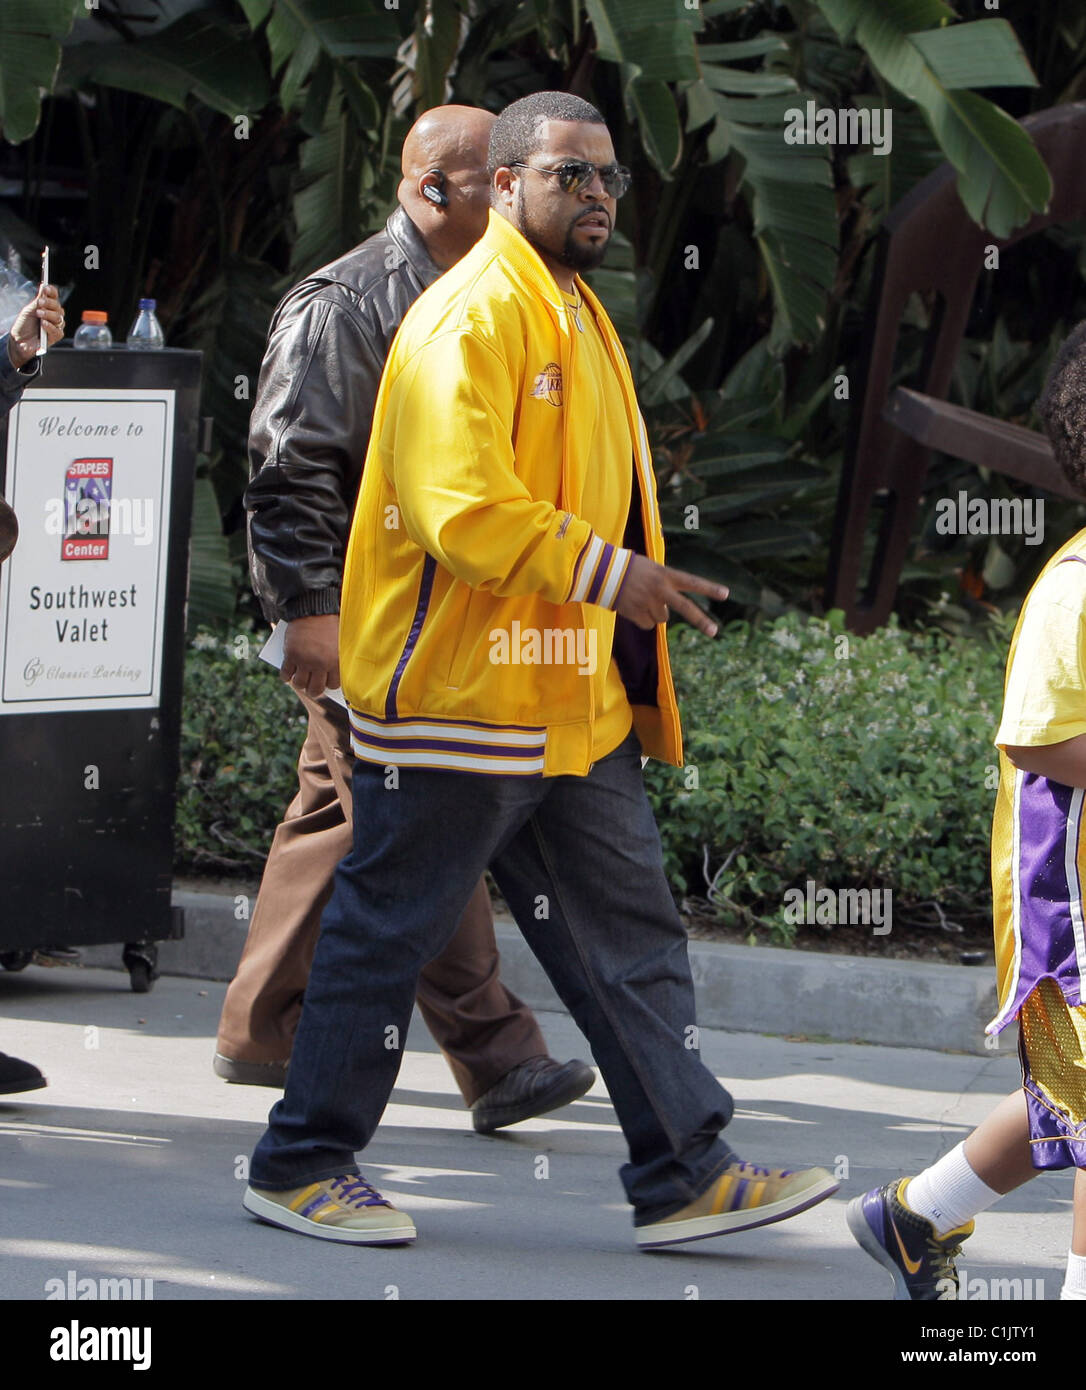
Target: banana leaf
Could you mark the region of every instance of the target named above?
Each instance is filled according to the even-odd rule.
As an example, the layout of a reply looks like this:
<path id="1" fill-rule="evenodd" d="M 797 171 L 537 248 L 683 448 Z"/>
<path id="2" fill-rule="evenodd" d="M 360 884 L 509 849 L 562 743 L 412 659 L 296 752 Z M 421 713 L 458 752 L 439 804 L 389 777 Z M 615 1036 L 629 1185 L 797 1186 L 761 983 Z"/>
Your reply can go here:
<path id="1" fill-rule="evenodd" d="M 997 236 L 1005 237 L 1047 207 L 1052 190 L 1050 173 L 1028 135 L 1005 111 L 967 87 L 1036 87 L 1037 81 L 1009 23 L 996 18 L 953 24 L 954 12 L 940 0 L 814 0 L 842 40 L 858 42 L 882 78 L 921 110 L 943 153 L 958 171 L 958 191 L 971 218 Z"/>
<path id="2" fill-rule="evenodd" d="M 41 95 L 52 91 L 61 60 L 60 40 L 70 31 L 76 13 L 83 10 L 83 0 L 33 0 L 32 4 L 17 0 L 7 0 L 0 7 L 0 128 L 6 142 L 17 144 L 30 138 L 39 126 Z"/>
<path id="3" fill-rule="evenodd" d="M 183 110 L 190 96 L 228 117 L 259 112 L 269 100 L 272 91 L 266 70 L 243 27 L 224 25 L 212 11 L 194 11 L 184 15 L 160 32 L 126 43 L 83 42 L 65 49 L 60 76 L 62 86 L 80 87 L 92 82 L 152 97 Z"/>

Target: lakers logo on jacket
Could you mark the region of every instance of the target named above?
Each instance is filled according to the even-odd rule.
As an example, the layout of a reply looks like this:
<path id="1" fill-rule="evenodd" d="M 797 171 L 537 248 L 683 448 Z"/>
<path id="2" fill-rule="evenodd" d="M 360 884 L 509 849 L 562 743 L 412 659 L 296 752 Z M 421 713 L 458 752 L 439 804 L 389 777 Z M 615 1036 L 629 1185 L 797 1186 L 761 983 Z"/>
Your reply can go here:
<path id="1" fill-rule="evenodd" d="M 562 405 L 562 376 L 561 369 L 558 363 L 550 362 L 537 377 L 530 394 L 533 398 L 540 398 L 557 407 Z"/>

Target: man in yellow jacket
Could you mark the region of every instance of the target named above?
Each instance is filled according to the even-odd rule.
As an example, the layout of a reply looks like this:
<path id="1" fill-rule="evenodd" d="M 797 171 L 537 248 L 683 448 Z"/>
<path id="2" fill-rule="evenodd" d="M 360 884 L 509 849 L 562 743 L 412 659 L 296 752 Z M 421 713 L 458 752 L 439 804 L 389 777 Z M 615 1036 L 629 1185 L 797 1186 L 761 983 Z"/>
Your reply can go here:
<path id="1" fill-rule="evenodd" d="M 642 752 L 681 765 L 681 735 L 665 635 L 670 610 L 712 637 L 716 626 L 682 590 L 724 599 L 724 588 L 666 567 L 650 454 L 626 358 L 603 307 L 576 273 L 600 265 L 628 179 L 596 108 L 568 94 L 545 92 L 515 102 L 499 116 L 489 142 L 493 206 L 484 238 L 416 302 L 401 324 L 382 378 L 346 562 L 341 614 L 341 680 L 351 708 L 356 824 L 368 828 L 339 868 L 322 927 L 284 1093 L 252 1158 L 245 1208 L 270 1223 L 323 1238 L 367 1245 L 411 1242 L 415 1225 L 361 1178 L 353 1156 L 370 1141 L 396 1079 L 419 969 L 444 947 L 481 872 L 488 864 L 532 947 L 594 1051 L 631 1152 L 621 1174 L 642 1249 L 778 1222 L 828 1197 L 838 1185 L 824 1169 L 784 1171 L 741 1162 L 720 1137 L 734 1102 L 699 1060 L 686 938 L 664 875 L 659 839 L 640 774 Z"/>

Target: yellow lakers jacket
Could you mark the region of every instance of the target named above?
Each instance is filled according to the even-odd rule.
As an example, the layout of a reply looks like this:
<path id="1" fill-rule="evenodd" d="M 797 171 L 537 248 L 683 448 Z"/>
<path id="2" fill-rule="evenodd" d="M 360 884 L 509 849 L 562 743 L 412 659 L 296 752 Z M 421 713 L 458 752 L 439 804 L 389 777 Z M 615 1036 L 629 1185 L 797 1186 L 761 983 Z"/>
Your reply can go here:
<path id="1" fill-rule="evenodd" d="M 341 674 L 357 757 L 382 764 L 529 776 L 586 775 L 591 765 L 594 727 L 612 657 L 621 672 L 644 753 L 681 764 L 681 734 L 663 624 L 645 633 L 613 610 L 634 550 L 662 563 L 663 541 L 648 443 L 625 354 L 601 304 L 579 280 L 578 289 L 595 315 L 621 386 L 633 449 L 631 467 L 637 481 L 627 522 L 602 533 L 580 507 L 590 469 L 588 427 L 598 398 L 590 375 L 578 369 L 578 347 L 556 283 L 537 253 L 512 225 L 493 211 L 483 240 L 414 303 L 394 340 L 380 386 L 345 565 L 340 624 Z M 629 496 L 630 478 L 592 478 L 592 494 L 615 498 Z"/>

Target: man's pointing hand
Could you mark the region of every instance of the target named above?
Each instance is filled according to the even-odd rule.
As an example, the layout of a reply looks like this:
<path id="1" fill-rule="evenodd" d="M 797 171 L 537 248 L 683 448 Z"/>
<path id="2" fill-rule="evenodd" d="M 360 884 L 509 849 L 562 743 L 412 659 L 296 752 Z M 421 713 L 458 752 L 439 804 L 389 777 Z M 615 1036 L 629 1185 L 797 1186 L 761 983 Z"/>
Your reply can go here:
<path id="1" fill-rule="evenodd" d="M 694 603 L 684 596 L 683 591 L 701 594 L 717 600 L 727 599 L 729 591 L 726 587 L 687 573 L 654 562 L 641 555 L 634 555 L 628 567 L 615 608 L 617 612 L 645 630 L 668 620 L 669 611 L 673 611 L 710 638 L 716 636 L 717 624 Z"/>

